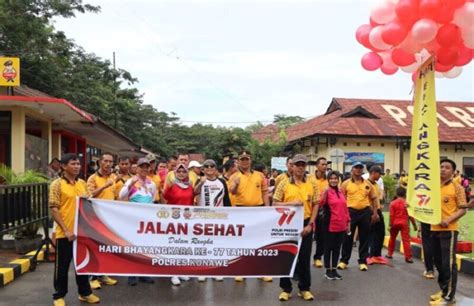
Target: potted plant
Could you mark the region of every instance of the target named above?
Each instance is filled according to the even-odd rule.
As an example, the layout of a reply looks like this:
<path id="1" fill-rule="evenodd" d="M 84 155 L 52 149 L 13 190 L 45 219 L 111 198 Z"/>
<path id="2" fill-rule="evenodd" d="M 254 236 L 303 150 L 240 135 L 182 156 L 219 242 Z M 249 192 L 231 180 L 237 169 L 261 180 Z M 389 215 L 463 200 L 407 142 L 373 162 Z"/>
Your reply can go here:
<path id="1" fill-rule="evenodd" d="M 456 252 L 459 253 L 472 253 L 472 244 L 474 244 L 470 241 L 466 241 L 465 238 L 468 233 L 469 233 L 470 229 L 470 228 L 469 224 L 465 223 L 460 223 L 459 226 L 458 242 L 456 246 Z"/>

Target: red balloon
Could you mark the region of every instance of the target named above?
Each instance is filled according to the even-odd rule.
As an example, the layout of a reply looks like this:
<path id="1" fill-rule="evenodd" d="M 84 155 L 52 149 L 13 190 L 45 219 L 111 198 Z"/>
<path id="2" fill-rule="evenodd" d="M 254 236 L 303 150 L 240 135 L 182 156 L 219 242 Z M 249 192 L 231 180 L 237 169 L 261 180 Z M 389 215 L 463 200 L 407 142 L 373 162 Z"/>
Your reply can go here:
<path id="1" fill-rule="evenodd" d="M 365 46 L 364 43 L 363 36 L 366 35 L 367 35 L 367 42 L 368 40 L 368 36 L 372 28 L 370 25 L 365 24 L 360 26 L 359 27 L 356 31 L 356 38 L 359 43 Z"/>
<path id="2" fill-rule="evenodd" d="M 418 17 L 419 4 L 417 0 L 401 0 L 396 4 L 395 11 L 397 16 L 400 21 L 407 26 L 408 29 L 410 29 L 412 24 L 415 22 Z"/>
<path id="3" fill-rule="evenodd" d="M 416 59 L 414 55 L 403 50 L 398 48 L 394 48 L 392 52 L 392 59 L 393 63 L 401 67 L 408 66 L 416 62 Z"/>
<path id="4" fill-rule="evenodd" d="M 463 46 L 459 48 L 459 55 L 455 65 L 458 66 L 463 66 L 469 64 L 474 56 L 474 50 L 472 49 L 470 49 L 464 46 Z"/>
<path id="5" fill-rule="evenodd" d="M 456 9 L 462 6 L 463 6 L 466 1 L 467 0 L 446 0 L 444 1 L 448 4 L 447 5 L 454 9 Z"/>
<path id="6" fill-rule="evenodd" d="M 399 69 L 398 67 L 392 68 L 383 66 L 380 68 L 383 74 L 384 73 L 386 75 L 392 75 L 396 73 Z"/>
<path id="7" fill-rule="evenodd" d="M 382 38 L 385 43 L 396 46 L 402 42 L 405 38 L 408 32 L 408 31 L 404 26 L 403 24 L 397 21 L 393 21 L 383 26 Z"/>
<path id="8" fill-rule="evenodd" d="M 371 18 L 369 19 L 371 27 L 375 27 L 379 25 L 377 22 L 376 22 Z"/>
<path id="9" fill-rule="evenodd" d="M 438 30 L 437 36 L 436 38 L 438 43 L 443 47 L 457 46 L 462 40 L 461 31 L 460 29 L 457 25 L 450 23 L 440 27 Z"/>
<path id="10" fill-rule="evenodd" d="M 457 9 L 449 5 L 449 2 L 443 2 L 441 6 L 436 15 L 436 16 L 433 17 L 435 21 L 442 24 L 446 24 L 452 22 L 453 20 L 455 9 Z M 452 0 L 447 0 L 450 1 Z"/>
<path id="11" fill-rule="evenodd" d="M 448 66 L 453 66 L 456 62 L 459 56 L 458 48 L 454 47 L 449 48 L 445 47 L 443 47 L 438 50 L 437 55 L 437 60 L 441 65 Z"/>
<path id="12" fill-rule="evenodd" d="M 421 0 L 419 6 L 419 13 L 420 17 L 434 19 L 437 15 L 439 11 L 441 8 L 441 2 L 438 0 Z"/>
<path id="13" fill-rule="evenodd" d="M 450 70 L 455 66 L 452 65 L 448 65 L 448 66 L 440 64 L 439 62 L 436 62 L 435 67 L 436 71 L 441 72 L 446 72 Z"/>
<path id="14" fill-rule="evenodd" d="M 380 55 L 374 52 L 369 52 L 364 55 L 361 60 L 361 65 L 362 63 L 363 68 L 369 71 L 374 71 L 381 67 L 383 63 L 383 61 Z"/>

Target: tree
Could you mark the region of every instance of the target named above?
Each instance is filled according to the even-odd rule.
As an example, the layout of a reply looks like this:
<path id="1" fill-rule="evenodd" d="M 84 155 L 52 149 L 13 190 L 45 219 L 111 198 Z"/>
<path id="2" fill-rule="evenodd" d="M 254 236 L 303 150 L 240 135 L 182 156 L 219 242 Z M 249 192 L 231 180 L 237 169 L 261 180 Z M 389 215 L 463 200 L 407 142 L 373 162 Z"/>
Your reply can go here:
<path id="1" fill-rule="evenodd" d="M 274 115 L 274 118 L 273 123 L 280 127 L 280 128 L 285 129 L 297 123 L 303 122 L 304 120 L 304 118 L 300 116 L 289 116 L 282 114 L 276 114 L 278 115 Z"/>

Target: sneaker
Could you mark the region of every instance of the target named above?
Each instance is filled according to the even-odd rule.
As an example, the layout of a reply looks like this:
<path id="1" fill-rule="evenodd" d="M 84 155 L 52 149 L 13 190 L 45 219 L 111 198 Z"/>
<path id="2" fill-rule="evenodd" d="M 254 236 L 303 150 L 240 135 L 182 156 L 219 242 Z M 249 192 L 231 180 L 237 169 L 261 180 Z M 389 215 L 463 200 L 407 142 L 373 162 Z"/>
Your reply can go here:
<path id="1" fill-rule="evenodd" d="M 298 294 L 298 296 L 302 298 L 306 301 L 310 301 L 314 300 L 314 298 L 313 294 L 309 291 L 300 291 Z"/>
<path id="2" fill-rule="evenodd" d="M 110 276 L 103 276 L 99 278 L 100 283 L 103 284 L 110 286 L 116 285 L 118 282 L 118 281 L 114 279 L 109 277 Z"/>
<path id="3" fill-rule="evenodd" d="M 279 301 L 288 301 L 291 297 L 291 293 L 285 292 L 284 291 L 280 293 L 279 297 Z"/>
<path id="4" fill-rule="evenodd" d="M 440 300 L 438 299 L 442 298 L 442 291 L 438 291 L 438 292 L 430 296 L 430 300 L 433 301 Z"/>
<path id="5" fill-rule="evenodd" d="M 410 264 L 414 263 L 413 259 L 409 258 L 405 259 L 406 263 L 410 263 Z"/>
<path id="6" fill-rule="evenodd" d="M 181 284 L 181 282 L 179 278 L 175 276 L 176 277 L 173 277 L 171 278 L 171 282 L 173 286 L 180 286 Z"/>
<path id="7" fill-rule="evenodd" d="M 316 259 L 315 261 L 314 259 L 314 266 L 318 268 L 322 268 L 323 266 L 323 264 L 321 260 L 320 259 Z"/>
<path id="8" fill-rule="evenodd" d="M 391 259 L 393 258 L 393 256 L 388 254 L 386 254 L 385 257 Z"/>
<path id="9" fill-rule="evenodd" d="M 56 306 L 64 306 L 66 305 L 65 302 L 64 298 L 58 298 L 60 299 L 56 299 L 53 301 L 53 305 Z"/>
<path id="10" fill-rule="evenodd" d="M 87 296 L 79 296 L 79 300 L 83 302 L 85 302 L 89 304 L 96 304 L 100 302 L 100 298 L 97 296 L 93 294 L 91 294 Z"/>
<path id="11" fill-rule="evenodd" d="M 335 280 L 342 280 L 342 276 L 338 273 L 336 269 L 331 270 L 333 271 L 333 274 L 332 274 Z"/>
<path id="12" fill-rule="evenodd" d="M 90 285 L 91 289 L 95 290 L 100 289 L 101 289 L 101 284 L 99 280 L 97 279 L 92 280 L 90 281 Z"/>
<path id="13" fill-rule="evenodd" d="M 348 264 L 344 263 L 345 262 L 341 262 L 337 265 L 337 269 L 343 270 L 348 269 Z"/>
<path id="14" fill-rule="evenodd" d="M 205 282 L 206 280 L 206 278 L 204 277 L 199 277 L 197 278 L 198 282 Z"/>
<path id="15" fill-rule="evenodd" d="M 190 277 L 185 277 L 187 276 L 183 277 L 179 277 L 180 280 L 185 281 L 189 281 L 190 279 Z"/>
<path id="16" fill-rule="evenodd" d="M 242 277 L 235 277 L 235 282 L 243 282 L 244 280 L 244 278 Z"/>
<path id="17" fill-rule="evenodd" d="M 368 266 L 365 264 L 359 264 L 359 270 L 362 271 L 368 271 Z"/>
<path id="18" fill-rule="evenodd" d="M 325 278 L 329 280 L 333 280 L 335 279 L 334 277 L 333 270 L 329 269 L 326 269 Z"/>
<path id="19" fill-rule="evenodd" d="M 264 277 L 263 276 L 262 281 L 267 282 L 272 282 L 273 281 L 272 277 Z"/>
<path id="20" fill-rule="evenodd" d="M 434 279 L 435 277 L 434 272 L 432 271 L 425 271 L 424 270 L 423 275 L 426 279 Z"/>
<path id="21" fill-rule="evenodd" d="M 139 280 L 140 281 L 144 283 L 150 284 L 154 284 L 156 282 L 150 277 L 140 277 Z"/>
<path id="22" fill-rule="evenodd" d="M 217 277 L 213 279 L 218 282 L 221 282 L 225 279 L 222 277 Z"/>
<path id="23" fill-rule="evenodd" d="M 136 277 L 129 277 L 128 280 L 128 285 L 131 286 L 136 286 L 138 283 L 138 278 Z"/>
<path id="24" fill-rule="evenodd" d="M 434 301 L 430 301 L 430 305 L 437 306 L 454 305 L 456 305 L 456 301 L 454 299 L 452 300 L 447 300 L 443 298 L 440 298 Z"/>

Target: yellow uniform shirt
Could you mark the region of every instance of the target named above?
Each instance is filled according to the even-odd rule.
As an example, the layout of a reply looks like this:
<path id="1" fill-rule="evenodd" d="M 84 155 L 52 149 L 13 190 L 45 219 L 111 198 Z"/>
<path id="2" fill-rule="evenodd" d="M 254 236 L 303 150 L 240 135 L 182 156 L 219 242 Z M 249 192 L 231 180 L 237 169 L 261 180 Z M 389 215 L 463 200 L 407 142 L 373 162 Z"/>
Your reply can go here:
<path id="1" fill-rule="evenodd" d="M 291 176 L 287 173 L 283 173 L 279 175 L 278 175 L 276 179 L 275 180 L 275 190 L 281 182 L 285 181 L 289 181 L 290 177 Z"/>
<path id="2" fill-rule="evenodd" d="M 191 182 L 192 186 L 195 186 L 199 179 L 194 171 L 189 171 L 188 174 L 189 174 L 189 178 Z M 174 171 L 169 171 L 166 177 L 165 184 L 165 186 L 170 184 L 170 183 L 174 181 L 175 177 L 175 175 Z"/>
<path id="3" fill-rule="evenodd" d="M 95 198 L 107 200 L 114 200 L 115 198 L 116 193 L 115 182 L 116 179 L 115 174 L 111 174 L 107 176 L 102 175 L 97 172 L 96 172 L 88 178 L 87 182 L 87 186 L 89 193 L 93 194 L 93 191 L 106 185 L 106 183 L 110 180 L 111 180 L 115 183 L 105 189 L 98 195 Z"/>
<path id="4" fill-rule="evenodd" d="M 126 175 L 122 175 L 122 177 L 120 178 L 116 177 L 115 184 L 115 199 L 119 200 L 119 194 L 123 186 L 127 180 L 131 178 L 132 177 L 128 174 Z"/>
<path id="5" fill-rule="evenodd" d="M 400 177 L 399 181 L 399 185 L 404 188 L 407 188 L 408 180 L 408 176 L 403 176 L 405 177 Z"/>
<path id="6" fill-rule="evenodd" d="M 313 204 L 317 204 L 319 201 L 319 195 L 318 188 L 314 180 L 306 180 L 303 182 L 296 183 L 292 179 L 288 180 L 285 180 L 279 184 L 274 193 L 273 200 L 277 202 L 289 202 L 300 201 L 304 203 L 304 219 L 310 218 L 312 213 L 313 208 Z"/>
<path id="7" fill-rule="evenodd" d="M 327 179 L 328 178 L 317 178 L 316 175 L 311 175 L 310 178 L 310 180 L 314 180 L 318 189 L 318 191 L 321 195 L 329 186 L 329 183 Z"/>
<path id="8" fill-rule="evenodd" d="M 451 180 L 441 186 L 441 198 L 442 220 L 446 219 L 456 213 L 459 209 L 466 208 L 467 204 L 466 202 L 465 192 L 462 186 L 458 185 Z M 458 222 L 456 221 L 449 224 L 447 228 L 444 228 L 438 225 L 431 225 L 431 231 L 458 231 Z"/>
<path id="9" fill-rule="evenodd" d="M 229 178 L 228 178 L 223 175 L 221 177 L 226 183 L 227 187 L 229 191 L 229 199 L 232 206 L 236 205 L 235 204 L 235 197 L 230 191 L 230 182 Z"/>
<path id="10" fill-rule="evenodd" d="M 263 174 L 257 171 L 251 171 L 247 173 L 243 173 L 242 171 L 238 171 L 231 176 L 229 185 L 231 190 L 234 188 L 234 182 L 237 177 L 241 178 L 240 179 L 240 183 L 237 189 L 237 193 L 235 195 L 234 193 L 235 201 L 234 205 L 239 206 L 258 206 L 264 204 L 263 193 L 268 192 L 268 187 L 265 179 Z"/>
<path id="11" fill-rule="evenodd" d="M 453 182 L 457 183 L 457 184 L 461 185 L 461 176 L 459 175 L 453 177 Z"/>
<path id="12" fill-rule="evenodd" d="M 160 199 L 161 184 L 161 180 L 160 176 L 155 174 L 156 175 L 148 175 L 148 178 L 155 183 L 157 192 L 156 190 L 154 201 L 159 203 Z"/>
<path id="13" fill-rule="evenodd" d="M 71 183 L 66 178 L 58 178 L 51 183 L 49 197 L 49 207 L 57 207 L 60 215 L 67 229 L 70 231 L 74 231 L 74 225 L 76 209 L 76 197 L 86 197 L 90 195 L 87 189 L 85 181 L 79 179 Z M 56 238 L 66 238 L 63 230 L 60 226 L 56 226 Z"/>
<path id="14" fill-rule="evenodd" d="M 373 200 L 377 198 L 376 192 L 372 184 L 366 180 L 359 181 L 355 181 L 350 178 L 342 183 L 341 188 L 346 196 L 347 202 L 347 206 L 357 210 L 361 210 L 367 207 L 370 207 Z"/>
<path id="15" fill-rule="evenodd" d="M 376 195 L 379 200 L 377 207 L 377 209 L 381 209 L 381 193 L 379 185 L 378 186 L 377 182 L 373 182 L 369 180 L 368 180 L 370 184 L 371 184 L 374 189 Z"/>

